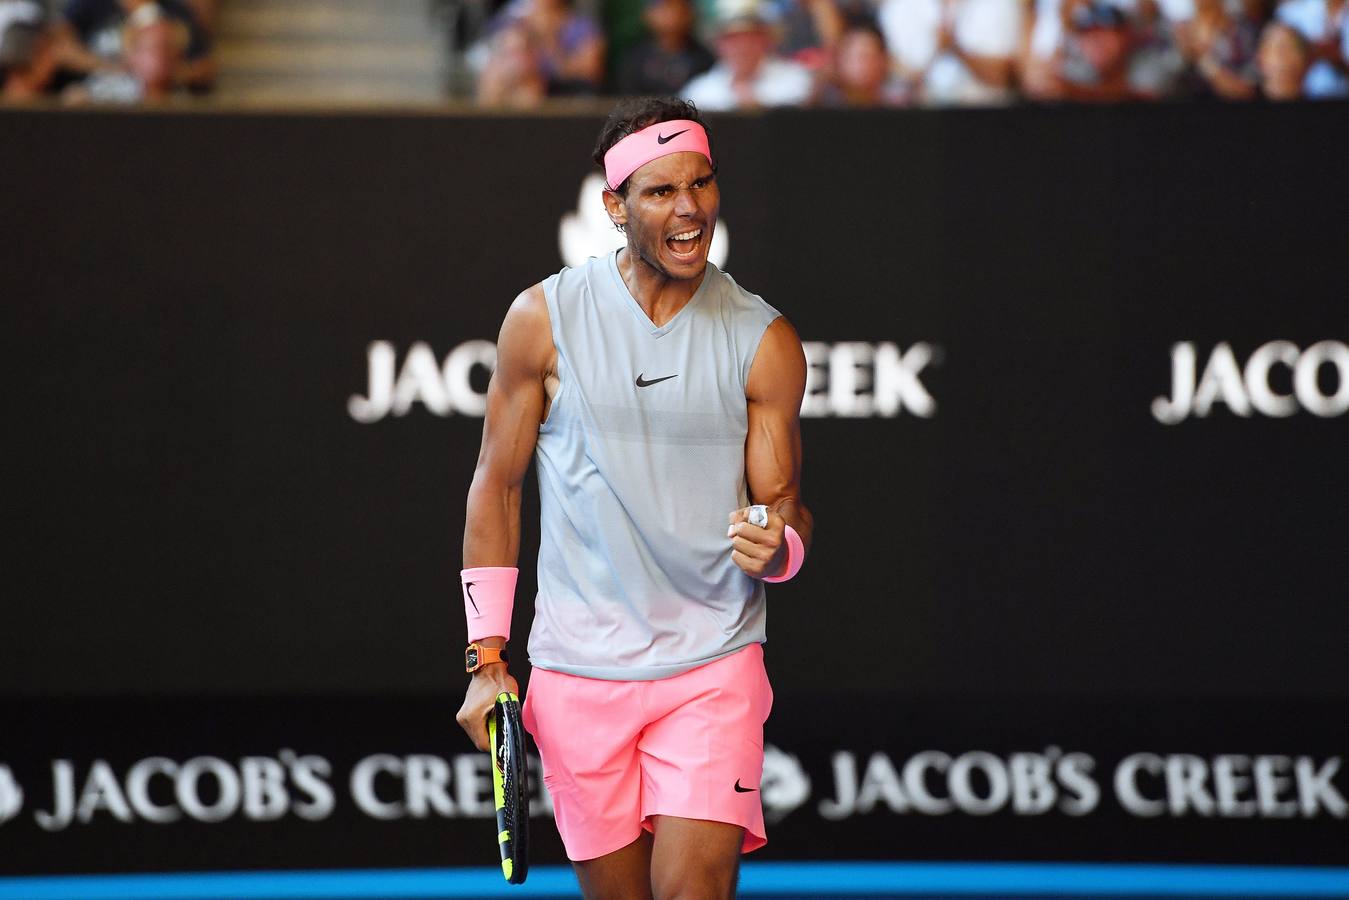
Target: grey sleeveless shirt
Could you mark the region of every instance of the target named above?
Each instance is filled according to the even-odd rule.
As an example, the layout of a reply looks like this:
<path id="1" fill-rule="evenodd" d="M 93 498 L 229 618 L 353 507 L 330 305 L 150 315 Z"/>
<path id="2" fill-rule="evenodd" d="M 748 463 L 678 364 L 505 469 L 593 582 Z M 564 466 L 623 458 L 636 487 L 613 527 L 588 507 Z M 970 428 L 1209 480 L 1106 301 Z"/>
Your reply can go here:
<path id="1" fill-rule="evenodd" d="M 530 663 L 543 669 L 608 680 L 651 680 L 674 676 L 766 638 L 764 585 L 744 574 L 729 557 L 728 514 L 748 503 L 744 461 L 747 429 L 746 379 L 763 334 L 780 313 L 709 263 L 699 289 L 673 319 L 657 328 L 629 292 L 617 269 L 617 251 L 549 277 L 543 283 L 561 383 L 538 435 L 536 457 L 542 509 L 535 618 L 529 640 Z"/>

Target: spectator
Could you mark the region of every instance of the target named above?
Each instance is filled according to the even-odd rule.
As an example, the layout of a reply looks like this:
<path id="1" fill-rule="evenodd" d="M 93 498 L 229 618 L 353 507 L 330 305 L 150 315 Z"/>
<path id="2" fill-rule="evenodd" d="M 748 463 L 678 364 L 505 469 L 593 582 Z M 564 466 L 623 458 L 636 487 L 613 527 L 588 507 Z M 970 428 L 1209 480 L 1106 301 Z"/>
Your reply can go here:
<path id="1" fill-rule="evenodd" d="M 1257 53 L 1261 94 L 1267 99 L 1277 101 L 1297 100 L 1303 97 L 1305 82 L 1312 63 L 1311 47 L 1296 29 L 1281 22 L 1271 22 L 1263 31 Z"/>
<path id="2" fill-rule="evenodd" d="M 1192 96 L 1202 91 L 1203 81 L 1195 71 L 1195 63 L 1200 51 L 1193 39 L 1195 4 L 1206 0 L 1170 0 L 1164 4 L 1148 0 L 1141 0 L 1131 9 L 1113 0 L 1104 1 L 1116 3 L 1125 17 L 1131 33 L 1128 82 L 1133 99 L 1157 100 L 1167 97 Z"/>
<path id="3" fill-rule="evenodd" d="M 575 11 L 571 0 L 512 0 L 495 18 L 488 32 L 492 35 L 512 24 L 521 24 L 529 30 L 537 48 L 540 67 L 551 96 L 594 94 L 598 92 L 603 82 L 605 45 L 603 33 L 594 18 Z"/>
<path id="4" fill-rule="evenodd" d="M 925 101 L 934 104 L 997 104 L 1012 101 L 1015 57 L 1022 41 L 1023 13 L 1021 0 L 881 0 L 878 12 L 879 24 L 903 77 L 921 88 Z"/>
<path id="5" fill-rule="evenodd" d="M 1248 16 L 1247 10 L 1239 8 L 1233 13 L 1222 0 L 1198 0 L 1192 33 L 1195 69 L 1202 81 L 1206 92 L 1221 98 L 1233 100 L 1251 99 L 1256 95 L 1258 75 L 1255 57 L 1259 38 L 1259 24 Z"/>
<path id="6" fill-rule="evenodd" d="M 542 68 L 537 46 L 529 29 L 519 22 L 505 26 L 492 40 L 491 54 L 478 81 L 477 100 L 480 105 L 493 107 L 528 108 L 538 106 L 546 96 L 548 87 Z"/>
<path id="7" fill-rule="evenodd" d="M 48 93 L 57 65 L 52 38 L 47 28 L 45 9 L 35 0 L 1 0 L 0 5 L 0 97 L 9 102 L 30 100 Z"/>
<path id="8" fill-rule="evenodd" d="M 1132 95 L 1138 98 L 1157 99 L 1175 94 L 1193 60 L 1193 54 L 1185 55 L 1189 25 L 1194 13 L 1194 0 L 1095 0 L 1118 9 L 1131 31 L 1128 82 Z M 1035 0 L 1034 19 L 1020 64 L 1021 89 L 1027 97 L 1038 100 L 1059 99 L 1064 96 L 1065 86 L 1058 74 L 1063 61 L 1063 52 L 1074 29 L 1072 19 L 1078 9 L 1091 0 Z"/>
<path id="9" fill-rule="evenodd" d="M 704 110 L 713 111 L 804 104 L 812 93 L 813 82 L 809 71 L 797 63 L 774 56 L 775 38 L 772 27 L 758 8 L 738 10 L 718 24 L 716 42 L 717 63 L 708 71 L 690 81 L 681 94 Z"/>
<path id="10" fill-rule="evenodd" d="M 694 9 L 690 0 L 646 0 L 643 19 L 650 34 L 648 39 L 628 51 L 620 66 L 617 86 L 620 93 L 630 95 L 674 95 L 692 79 L 711 68 L 715 62 L 714 56 L 693 37 Z"/>
<path id="11" fill-rule="evenodd" d="M 781 26 L 777 50 L 782 55 L 812 69 L 822 69 L 828 64 L 846 27 L 845 18 L 835 0 L 762 0 L 774 11 L 771 18 Z"/>
<path id="12" fill-rule="evenodd" d="M 190 40 L 186 26 L 179 19 L 169 16 L 155 3 L 139 5 L 128 19 L 121 42 L 124 49 L 123 70 L 103 70 L 93 73 L 84 82 L 70 86 L 65 95 L 67 102 L 124 103 L 157 103 L 168 99 L 178 87 L 175 78 Z"/>
<path id="13" fill-rule="evenodd" d="M 1096 3 L 1087 3 L 1076 7 L 1072 17 L 1072 28 L 1066 38 L 1057 74 L 1067 98 L 1085 102 L 1113 102 L 1129 99 L 1131 95 L 1128 77 L 1131 45 L 1131 37 L 1125 16 L 1117 7 Z"/>
<path id="14" fill-rule="evenodd" d="M 1275 14 L 1278 21 L 1296 30 L 1304 40 L 1310 53 L 1311 65 L 1306 74 L 1305 96 L 1312 99 L 1338 98 L 1349 97 L 1349 0 L 1283 0 Z"/>
<path id="15" fill-rule="evenodd" d="M 909 99 L 906 83 L 894 73 L 885 45 L 883 36 L 875 25 L 869 22 L 857 22 L 848 26 L 838 44 L 833 65 L 816 99 L 817 105 L 833 107 L 871 107 L 904 105 Z"/>
<path id="16" fill-rule="evenodd" d="M 175 83 L 197 90 L 209 89 L 214 83 L 216 70 L 209 39 L 190 7 L 179 0 L 67 0 L 57 30 L 58 54 L 63 68 L 81 76 L 96 72 L 115 72 L 122 69 L 127 56 L 123 43 L 128 20 L 140 7 L 155 6 L 165 16 L 181 24 L 188 36 L 187 44 L 173 77 Z"/>

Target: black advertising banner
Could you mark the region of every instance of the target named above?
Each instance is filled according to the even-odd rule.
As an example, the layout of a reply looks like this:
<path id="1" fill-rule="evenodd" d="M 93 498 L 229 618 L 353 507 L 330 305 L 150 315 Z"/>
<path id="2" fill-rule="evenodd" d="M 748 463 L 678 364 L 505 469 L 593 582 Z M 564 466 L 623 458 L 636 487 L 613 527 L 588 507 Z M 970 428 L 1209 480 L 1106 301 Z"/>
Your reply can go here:
<path id="1" fill-rule="evenodd" d="M 770 841 L 755 860 L 1083 860 L 1109 862 L 1343 865 L 1346 776 L 1336 711 L 1325 704 L 1208 702 L 1097 700 L 898 699 L 781 692 L 767 734 L 762 792 Z M 452 725 L 457 697 L 419 695 L 133 699 L 5 703 L 6 757 L 0 772 L 0 808 L 4 845 L 1 873 L 357 867 L 491 865 L 496 850 L 489 756 L 472 749 Z M 536 759 L 532 784 L 531 861 L 558 864 L 563 857 Z"/>
<path id="2" fill-rule="evenodd" d="M 797 580 L 771 589 L 768 664 L 776 691 L 762 791 L 771 831 L 764 858 L 1131 860 L 1349 864 L 1349 690 L 1346 537 L 1349 532 L 1349 313 L 1344 290 L 1347 109 L 1214 106 L 851 114 L 785 112 L 713 121 L 723 201 L 712 258 L 795 322 L 811 366 L 803 417 L 806 497 L 819 521 L 813 556 Z M 458 547 L 500 317 L 521 288 L 616 245 L 590 158 L 598 117 L 148 115 L 8 113 L 0 117 L 7 218 L 19 236 L 0 247 L 10 386 L 4 620 L 0 680 L 0 872 L 131 871 L 146 857 L 186 869 L 483 864 L 484 765 L 452 723 L 462 685 Z M 538 506 L 527 494 L 517 642 L 528 632 Z M 541 794 L 534 850 L 542 862 L 562 860 Z"/>

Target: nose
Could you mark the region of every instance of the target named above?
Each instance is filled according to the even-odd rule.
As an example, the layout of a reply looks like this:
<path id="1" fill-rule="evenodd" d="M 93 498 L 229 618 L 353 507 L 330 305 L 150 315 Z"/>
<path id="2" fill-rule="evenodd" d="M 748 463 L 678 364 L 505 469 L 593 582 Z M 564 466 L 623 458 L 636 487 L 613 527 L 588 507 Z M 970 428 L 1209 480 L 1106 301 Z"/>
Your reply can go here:
<path id="1" fill-rule="evenodd" d="M 675 214 L 684 217 L 692 216 L 698 208 L 691 191 L 687 189 L 681 189 L 676 192 L 675 205 Z"/>

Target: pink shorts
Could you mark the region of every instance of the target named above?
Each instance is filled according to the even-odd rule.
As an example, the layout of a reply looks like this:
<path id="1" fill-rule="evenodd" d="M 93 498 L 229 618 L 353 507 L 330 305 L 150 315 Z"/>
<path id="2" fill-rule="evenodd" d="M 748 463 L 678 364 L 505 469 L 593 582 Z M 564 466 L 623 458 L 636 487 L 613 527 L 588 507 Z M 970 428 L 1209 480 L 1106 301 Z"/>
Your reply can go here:
<path id="1" fill-rule="evenodd" d="M 608 681 L 533 669 L 523 710 L 523 722 L 540 749 L 545 782 L 553 800 L 557 825 L 570 859 L 580 861 L 605 855 L 632 843 L 644 829 L 652 831 L 651 816 L 665 815 L 730 823 L 746 828 L 741 852 L 751 852 L 767 843 L 759 789 L 763 763 L 763 726 L 772 705 L 772 691 L 765 671 L 761 644 L 754 643 L 731 655 L 670 678 L 650 681 Z"/>

